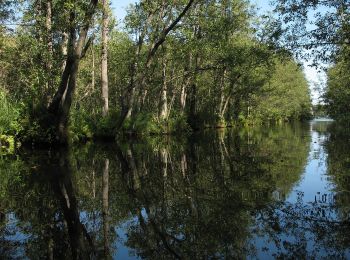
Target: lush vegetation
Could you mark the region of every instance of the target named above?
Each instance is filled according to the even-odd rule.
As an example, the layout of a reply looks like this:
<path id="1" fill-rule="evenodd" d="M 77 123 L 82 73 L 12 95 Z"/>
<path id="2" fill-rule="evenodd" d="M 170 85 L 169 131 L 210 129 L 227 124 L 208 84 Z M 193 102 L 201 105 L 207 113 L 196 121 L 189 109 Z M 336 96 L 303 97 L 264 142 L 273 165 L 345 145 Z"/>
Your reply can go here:
<path id="1" fill-rule="evenodd" d="M 349 57 L 350 52 L 350 48 L 345 48 L 341 50 L 341 51 L 334 64 L 328 71 L 328 83 L 327 88 L 325 94 L 325 100 L 327 104 L 328 112 L 332 117 L 344 123 L 348 124 L 350 117 L 350 77 L 349 73 L 350 69 L 350 60 L 346 57 Z"/>
<path id="2" fill-rule="evenodd" d="M 122 30 L 117 26 L 107 1 L 76 1 L 44 0 L 40 1 L 5 1 L 1 8 L 0 45 L 1 79 L 0 98 L 7 101 L 1 104 L 1 132 L 18 137 L 22 142 L 59 143 L 97 137 L 114 137 L 120 133 L 137 134 L 148 134 L 181 133 L 206 127 L 221 127 L 243 123 L 257 124 L 266 121 L 282 121 L 309 117 L 311 104 L 307 83 L 300 67 L 291 53 L 277 46 L 274 23 L 258 16 L 250 2 L 241 0 L 205 1 L 198 0 L 180 1 L 142 1 L 129 7 Z M 19 10 L 22 15 L 17 17 L 13 14 Z M 16 25 L 6 26 L 8 22 Z"/>
<path id="3" fill-rule="evenodd" d="M 258 16 L 251 2 L 242 0 L 204 1 L 199 0 L 179 1 L 141 1 L 129 6 L 122 28 L 117 26 L 107 0 L 77 1 L 44 0 L 40 1 L 4 1 L 0 9 L 0 80 L 0 138 L 2 146 L 8 147 L 15 139 L 30 143 L 61 143 L 101 137 L 113 138 L 119 134 L 158 134 L 183 133 L 207 127 L 223 127 L 241 124 L 257 124 L 309 118 L 312 110 L 308 85 L 296 56 L 313 60 L 314 65 L 330 65 L 327 70 L 328 80 L 323 102 L 326 107 L 313 106 L 314 115 L 327 115 L 346 123 L 349 118 L 350 83 L 349 72 L 349 7 L 344 2 L 284 0 L 275 1 L 275 17 Z"/>

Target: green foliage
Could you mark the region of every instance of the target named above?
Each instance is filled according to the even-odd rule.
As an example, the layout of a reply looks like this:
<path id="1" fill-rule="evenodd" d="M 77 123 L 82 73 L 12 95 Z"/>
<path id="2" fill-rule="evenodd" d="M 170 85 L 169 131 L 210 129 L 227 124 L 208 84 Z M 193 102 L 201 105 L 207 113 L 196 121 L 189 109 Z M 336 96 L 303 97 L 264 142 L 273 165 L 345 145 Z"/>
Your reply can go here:
<path id="1" fill-rule="evenodd" d="M 327 111 L 330 116 L 335 119 L 341 121 L 345 122 L 349 122 L 350 116 L 350 76 L 349 72 L 350 66 L 350 61 L 346 58 L 350 52 L 350 47 L 342 51 L 339 56 L 334 66 L 329 69 L 327 74 L 328 78 L 326 92 L 324 96 L 327 107 Z"/>
<path id="2" fill-rule="evenodd" d="M 126 122 L 124 126 L 124 130 L 127 132 L 145 134 L 153 134 L 160 133 L 161 131 L 160 127 L 158 126 L 157 121 L 155 116 L 151 114 L 140 114 L 135 117 L 136 118 L 131 118 Z"/>
<path id="3" fill-rule="evenodd" d="M 11 135 L 16 136 L 21 130 L 21 126 L 18 121 L 20 113 L 20 110 L 18 106 L 16 108 L 13 103 L 9 102 L 9 101 L 5 93 L 0 90 L 0 135 L 3 134 Z"/>
<path id="4" fill-rule="evenodd" d="M 147 134 L 168 134 L 173 133 L 184 134 L 190 132 L 190 128 L 187 122 L 187 118 L 184 116 L 178 116 L 163 120 L 151 114 L 139 114 L 134 118 L 130 118 L 126 120 L 123 127 L 125 132 L 133 134 L 133 133 L 142 135 Z"/>
<path id="5" fill-rule="evenodd" d="M 56 132 L 54 126 L 54 122 L 56 122 L 56 117 L 49 113 L 46 107 L 41 105 L 37 105 L 33 107 L 30 106 L 24 109 L 23 110 L 20 117 L 19 122 L 22 128 L 19 134 L 19 140 L 24 143 L 29 144 L 52 144 L 56 142 Z"/>
<path id="6" fill-rule="evenodd" d="M 119 111 L 111 110 L 107 116 L 103 117 L 99 115 L 92 115 L 88 113 L 85 109 L 81 108 L 77 110 L 73 110 L 71 114 L 70 127 L 70 138 L 71 142 L 75 142 L 92 139 L 105 139 L 103 138 L 113 139 L 116 135 L 117 131 L 116 128 L 116 124 L 118 120 Z"/>
<path id="7" fill-rule="evenodd" d="M 277 70 L 273 70 L 276 53 L 289 52 L 276 49 L 274 43 L 260 35 L 259 28 L 266 24 L 254 24 L 259 20 L 250 2 L 244 0 L 200 1 L 192 5 L 180 22 L 181 26 L 176 26 L 163 38 L 165 31 L 183 10 L 188 1 L 143 1 L 130 6 L 125 19 L 125 27 L 121 30 L 110 25 L 108 47 L 109 116 L 102 118 L 101 85 L 101 40 L 98 32 L 101 15 L 100 9 L 95 15 L 88 35 L 95 35 L 83 58 L 79 62 L 79 72 L 76 79 L 72 101 L 66 102 L 70 115 L 69 137 L 72 142 L 102 137 L 114 137 L 121 131 L 146 134 L 188 133 L 189 128 L 196 129 L 214 126 L 224 127 L 241 122 L 246 123 L 268 119 L 282 121 L 293 118 L 299 119 L 308 113 L 309 106 L 305 80 L 299 68 L 285 56 L 286 64 L 278 63 Z M 0 29 L 0 73 L 1 87 L 7 95 L 6 100 L 0 104 L 0 133 L 19 135 L 21 140 L 27 143 L 54 143 L 59 135 L 57 125 L 58 115 L 53 116 L 47 110 L 60 85 L 66 57 L 63 50 L 68 48 L 65 35 L 69 30 L 69 10 L 73 8 L 76 16 L 71 17 L 71 26 L 77 30 L 82 25 L 89 1 L 69 1 L 55 0 L 52 7 L 51 32 L 48 31 L 46 3 L 19 1 L 25 8 L 18 20 L 32 26 L 18 26 L 12 34 Z M 131 117 L 121 124 L 125 110 L 131 111 Z M 10 11 L 12 7 L 6 0 L 5 11 Z"/>
<path id="8" fill-rule="evenodd" d="M 324 104 L 315 104 L 317 105 L 313 105 L 312 109 L 313 113 L 313 116 L 317 118 L 318 117 L 328 117 L 328 115 L 327 106 Z"/>
<path id="9" fill-rule="evenodd" d="M 109 111 L 109 114 L 105 117 L 99 117 L 95 119 L 93 129 L 95 138 L 96 137 L 107 137 L 112 138 L 116 136 L 117 130 L 116 125 L 118 121 L 119 115 L 119 111 L 111 110 L 113 111 Z"/>
<path id="10" fill-rule="evenodd" d="M 0 135 L 0 155 L 9 154 L 13 154 L 15 151 L 15 140 L 13 136 Z"/>
<path id="11" fill-rule="evenodd" d="M 21 179 L 22 181 L 22 176 L 21 176 L 23 172 L 21 172 L 23 165 L 23 161 L 11 155 L 5 155 L 0 152 L 0 169 L 1 167 L 0 176 L 1 181 L 0 184 L 0 212 L 4 212 L 4 207 L 10 205 L 8 198 L 14 196 L 13 191 L 10 187 L 18 187 L 18 188 L 22 186 Z"/>
<path id="12" fill-rule="evenodd" d="M 302 119 L 309 118 L 311 113 L 311 106 L 310 93 L 306 79 L 301 69 L 293 60 L 285 61 L 279 61 L 277 58 L 274 72 L 270 81 L 266 84 L 264 86 L 259 94 L 254 96 L 250 103 L 251 103 L 250 112 L 250 120 L 271 121 L 279 121 L 281 122 L 296 119 Z"/>
<path id="13" fill-rule="evenodd" d="M 71 112 L 70 125 L 70 140 L 72 143 L 88 139 L 91 139 L 93 136 L 92 123 L 88 113 L 84 109 L 80 109 L 78 110 L 74 110 Z"/>

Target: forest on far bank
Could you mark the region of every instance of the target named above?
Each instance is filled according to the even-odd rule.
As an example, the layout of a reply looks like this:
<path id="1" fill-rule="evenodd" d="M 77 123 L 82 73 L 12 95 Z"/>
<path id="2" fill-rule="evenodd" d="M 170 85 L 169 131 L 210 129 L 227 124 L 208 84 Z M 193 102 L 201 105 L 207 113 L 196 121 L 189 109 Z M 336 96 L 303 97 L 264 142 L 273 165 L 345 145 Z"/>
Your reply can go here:
<path id="1" fill-rule="evenodd" d="M 23 143 L 65 144 L 72 142 L 96 138 L 114 138 L 121 134 L 133 134 L 137 135 L 183 133 L 210 127 L 222 127 L 309 119 L 312 115 L 312 105 L 310 92 L 300 59 L 313 59 L 315 64 L 327 63 L 328 84 L 323 97 L 328 115 L 343 122 L 350 118 L 350 101 L 350 20 L 348 0 L 325 1 L 275 0 L 275 13 L 259 15 L 251 0 L 142 0 L 129 6 L 122 26 L 118 26 L 112 12 L 109 0 L 2 0 L 0 8 L 0 143 L 13 144 L 15 139 Z M 313 21 L 308 20 L 310 11 L 314 13 Z M 326 8 L 327 12 L 322 12 L 318 9 Z"/>

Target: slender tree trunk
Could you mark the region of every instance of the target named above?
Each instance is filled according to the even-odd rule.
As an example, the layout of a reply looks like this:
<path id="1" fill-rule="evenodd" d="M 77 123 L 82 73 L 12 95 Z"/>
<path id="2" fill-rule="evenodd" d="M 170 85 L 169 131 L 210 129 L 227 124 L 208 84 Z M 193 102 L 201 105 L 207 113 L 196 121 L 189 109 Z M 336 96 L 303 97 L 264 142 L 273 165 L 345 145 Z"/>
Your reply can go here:
<path id="1" fill-rule="evenodd" d="M 91 52 L 92 58 L 92 62 L 91 66 L 92 64 L 91 77 L 91 84 L 93 92 L 94 92 L 95 88 L 95 80 L 96 82 L 95 77 L 95 55 L 94 48 L 94 44 L 92 41 Z"/>
<path id="2" fill-rule="evenodd" d="M 101 64 L 101 81 L 102 93 L 103 105 L 102 114 L 103 116 L 107 116 L 109 111 L 109 105 L 108 84 L 108 32 L 108 28 L 109 20 L 108 11 L 109 1 L 107 0 L 102 0 L 103 9 L 102 24 L 102 43 Z"/>
<path id="3" fill-rule="evenodd" d="M 226 112 L 230 101 L 232 97 L 233 91 L 229 91 L 231 92 L 227 95 L 225 102 L 223 102 L 223 105 L 220 110 L 220 118 L 224 118 L 224 116 Z M 233 86 L 230 87 L 233 88 Z"/>
<path id="4" fill-rule="evenodd" d="M 183 153 L 181 159 L 181 172 L 184 178 L 187 176 L 188 165 L 187 160 L 186 153 Z"/>
<path id="5" fill-rule="evenodd" d="M 181 88 L 180 101 L 181 112 L 184 113 L 186 106 L 186 97 L 187 95 L 186 90 L 187 84 L 183 84 Z M 188 79 L 187 81 L 189 81 Z"/>
<path id="6" fill-rule="evenodd" d="M 39 27 L 38 34 L 36 36 L 38 41 L 41 43 L 43 42 L 42 21 L 42 16 L 43 11 L 42 2 L 41 0 L 37 0 L 35 3 L 35 10 L 37 14 L 36 19 L 36 25 L 34 25 Z"/>
<path id="7" fill-rule="evenodd" d="M 61 67 L 62 73 L 65 69 L 67 56 L 68 54 L 68 36 L 67 32 L 63 32 L 62 34 L 62 38 L 61 51 L 63 57 L 63 61 Z"/>
<path id="8" fill-rule="evenodd" d="M 198 49 L 193 60 L 192 55 L 190 55 L 190 61 L 194 63 L 193 68 L 193 77 L 191 78 L 192 82 L 189 92 L 189 104 L 188 119 L 187 117 L 188 122 L 192 129 L 197 129 L 196 110 L 197 88 L 196 83 L 197 85 L 196 79 L 197 81 L 197 71 L 200 61 L 199 53 Z M 197 39 L 198 41 L 201 37 L 201 36 L 200 30 L 201 31 L 200 25 L 198 20 L 198 24 L 194 25 L 193 28 L 193 38 Z M 198 6 L 194 11 L 197 16 L 198 16 L 199 8 Z"/>
<path id="9" fill-rule="evenodd" d="M 220 116 L 223 118 L 227 110 L 230 103 L 231 98 L 234 96 L 235 89 L 234 89 L 238 80 L 239 80 L 241 76 L 240 74 L 233 80 L 231 80 L 230 84 L 230 88 L 229 92 L 226 97 L 222 107 L 221 106 L 220 112 Z"/>
<path id="10" fill-rule="evenodd" d="M 96 196 L 96 185 L 95 170 L 95 161 L 93 158 L 92 163 L 92 191 L 93 197 L 95 200 Z"/>
<path id="11" fill-rule="evenodd" d="M 46 21 L 47 39 L 47 46 L 48 52 L 50 56 L 47 63 L 48 64 L 48 68 L 51 69 L 52 67 L 52 61 L 53 49 L 53 45 L 52 26 L 52 0 L 47 0 L 46 13 Z"/>
<path id="12" fill-rule="evenodd" d="M 167 81 L 166 72 L 167 64 L 166 57 L 165 60 L 163 62 L 163 82 L 162 89 L 160 95 L 159 118 L 163 120 L 164 120 L 167 118 L 168 112 L 167 92 Z"/>
<path id="13" fill-rule="evenodd" d="M 226 67 L 223 71 L 223 72 L 220 83 L 220 90 L 219 111 L 219 117 L 220 119 L 223 118 L 223 111 L 226 109 L 223 109 L 225 104 L 225 97 L 224 93 L 225 87 L 225 83 Z"/>
<path id="14" fill-rule="evenodd" d="M 190 53 L 189 56 L 189 61 L 188 66 L 185 67 L 184 71 L 184 75 L 189 75 L 184 77 L 183 82 L 181 88 L 180 99 L 180 103 L 181 113 L 184 114 L 185 112 L 188 88 L 191 82 L 192 78 L 191 74 L 192 58 L 192 53 Z"/>
<path id="15" fill-rule="evenodd" d="M 189 107 L 188 122 L 192 129 L 196 129 L 197 128 L 196 115 L 196 110 L 197 92 L 197 87 L 195 83 L 194 83 L 191 85 L 189 99 Z"/>
<path id="16" fill-rule="evenodd" d="M 52 26 L 52 0 L 47 0 L 46 5 L 46 36 L 47 46 L 48 56 L 46 60 L 46 69 L 48 74 L 48 78 L 46 86 L 46 99 L 47 105 L 49 104 L 50 100 L 49 101 L 50 94 L 52 87 L 52 69 L 53 51 L 53 47 Z"/>

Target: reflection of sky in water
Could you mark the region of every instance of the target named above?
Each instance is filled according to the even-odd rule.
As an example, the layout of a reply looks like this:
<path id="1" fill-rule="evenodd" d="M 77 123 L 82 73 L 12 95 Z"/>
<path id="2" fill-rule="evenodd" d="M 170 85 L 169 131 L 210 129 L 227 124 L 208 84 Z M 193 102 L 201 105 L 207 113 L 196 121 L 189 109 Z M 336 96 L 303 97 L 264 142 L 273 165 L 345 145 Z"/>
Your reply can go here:
<path id="1" fill-rule="evenodd" d="M 315 202 L 315 200 L 318 202 L 324 202 L 329 203 L 332 198 L 332 183 L 327 180 L 327 175 L 326 154 L 323 145 L 322 145 L 326 138 L 326 136 L 312 130 L 311 135 L 312 139 L 311 140 L 310 151 L 307 165 L 299 183 L 294 187 L 292 193 L 288 196 L 287 201 L 293 203 L 297 202 L 299 194 L 303 193 L 303 202 L 306 203 Z"/>
<path id="2" fill-rule="evenodd" d="M 301 216 L 296 214 L 294 222 L 296 231 L 299 227 L 302 233 L 295 233 L 288 230 L 282 230 L 282 232 L 278 237 L 283 245 L 289 243 L 294 244 L 301 240 L 305 247 L 305 253 L 313 252 L 316 258 L 323 257 L 329 254 L 329 249 L 321 246 L 317 246 L 319 241 L 315 234 L 309 230 L 310 225 L 303 220 L 304 216 L 309 219 L 315 218 L 314 222 L 321 221 L 332 221 L 337 222 L 339 214 L 334 208 L 335 192 L 334 193 L 335 186 L 331 181 L 328 175 L 327 162 L 327 153 L 324 147 L 324 143 L 328 138 L 326 130 L 327 127 L 333 120 L 320 119 L 314 120 L 310 123 L 310 132 L 311 140 L 309 154 L 307 164 L 303 173 L 299 181 L 294 187 L 290 194 L 288 194 L 284 204 L 296 209 L 298 208 L 307 209 L 306 211 L 298 211 L 303 213 Z M 257 249 L 256 255 L 250 256 L 247 258 L 256 259 L 269 259 L 277 252 L 289 253 L 283 248 L 278 248 L 275 242 L 271 241 L 271 237 L 264 234 L 255 234 L 252 238 L 251 243 L 255 245 Z M 286 219 L 293 218 L 288 211 L 283 212 L 278 209 L 279 213 Z M 263 229 L 264 223 L 259 222 L 257 218 L 255 218 L 257 229 Z M 348 249 L 343 252 L 343 257 L 350 260 L 350 250 Z M 333 236 L 333 234 L 325 234 L 328 236 Z M 256 227 L 251 227 L 252 231 Z"/>
<path id="3" fill-rule="evenodd" d="M 317 120 L 310 123 L 310 130 L 311 140 L 309 153 L 307 163 L 299 181 L 290 193 L 285 200 L 286 204 L 295 205 L 300 202 L 307 207 L 314 205 L 321 205 L 327 208 L 326 213 L 328 219 L 337 220 L 337 214 L 327 206 L 333 205 L 333 190 L 334 186 L 327 176 L 327 154 L 323 145 L 327 138 L 327 131 L 318 131 L 318 127 L 324 130 L 331 121 Z M 275 242 L 272 241 L 270 236 L 264 233 L 252 234 L 249 243 L 255 246 L 256 250 L 254 254 L 247 257 L 254 259 L 269 259 L 277 252 L 288 252 L 282 248 L 278 248 Z M 282 231 L 278 236 L 281 241 L 293 244 L 304 243 L 306 252 L 314 252 L 317 245 L 317 239 L 312 232 L 306 231 L 300 238 L 298 233 L 294 233 L 294 230 L 286 232 Z M 120 239 L 117 243 L 117 248 L 116 259 L 136 259 L 135 252 L 131 251 L 124 244 L 127 239 L 127 226 L 139 224 L 137 218 L 132 218 L 115 229 Z M 263 228 L 264 222 L 260 221 L 256 217 L 254 225 L 250 227 L 251 231 Z M 318 256 L 327 255 L 327 249 L 321 247 L 316 252 Z M 302 218 L 296 221 L 296 225 L 303 225 Z M 349 250 L 343 253 L 350 258 Z M 147 215 L 143 210 L 142 214 L 145 216 Z M 275 196 L 279 198 L 278 191 Z"/>
<path id="4" fill-rule="evenodd" d="M 115 232 L 116 232 L 119 239 L 115 245 L 117 251 L 114 257 L 116 259 L 137 259 L 137 258 L 134 251 L 125 246 L 125 242 L 127 241 L 127 230 L 129 226 L 134 225 L 134 226 L 139 224 L 138 218 L 137 217 L 133 217 L 128 220 L 124 222 L 120 225 L 117 227 L 115 227 Z M 147 220 L 147 214 L 145 210 L 146 209 L 142 209 L 141 213 L 145 220 Z"/>

